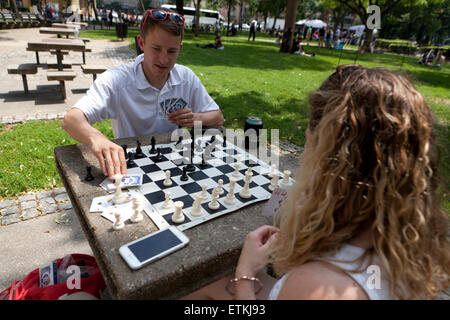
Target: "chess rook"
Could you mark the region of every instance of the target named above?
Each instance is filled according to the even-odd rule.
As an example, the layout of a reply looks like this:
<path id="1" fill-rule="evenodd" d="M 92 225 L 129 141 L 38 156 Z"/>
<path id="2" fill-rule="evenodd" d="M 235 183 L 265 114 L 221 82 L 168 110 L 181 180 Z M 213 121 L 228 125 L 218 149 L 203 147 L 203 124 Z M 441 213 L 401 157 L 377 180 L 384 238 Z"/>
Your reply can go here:
<path id="1" fill-rule="evenodd" d="M 182 214 L 182 209 L 184 205 L 185 204 L 181 201 L 176 201 L 175 203 L 174 201 L 174 206 L 175 210 L 172 216 L 172 221 L 175 223 L 183 223 L 185 219 L 183 212 Z"/>

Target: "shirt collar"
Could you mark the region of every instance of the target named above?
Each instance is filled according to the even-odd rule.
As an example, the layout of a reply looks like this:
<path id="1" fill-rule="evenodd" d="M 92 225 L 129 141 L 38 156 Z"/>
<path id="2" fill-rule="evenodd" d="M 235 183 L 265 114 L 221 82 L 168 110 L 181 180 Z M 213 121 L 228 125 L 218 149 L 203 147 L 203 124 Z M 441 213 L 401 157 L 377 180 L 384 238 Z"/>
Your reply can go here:
<path id="1" fill-rule="evenodd" d="M 154 88 L 148 81 L 144 74 L 142 66 L 142 62 L 145 54 L 141 54 L 136 58 L 134 69 L 135 73 L 136 85 L 137 89 L 142 90 L 149 88 Z M 174 86 L 180 84 L 182 80 L 177 67 L 176 63 L 170 72 L 169 77 L 167 81 L 165 86 Z"/>

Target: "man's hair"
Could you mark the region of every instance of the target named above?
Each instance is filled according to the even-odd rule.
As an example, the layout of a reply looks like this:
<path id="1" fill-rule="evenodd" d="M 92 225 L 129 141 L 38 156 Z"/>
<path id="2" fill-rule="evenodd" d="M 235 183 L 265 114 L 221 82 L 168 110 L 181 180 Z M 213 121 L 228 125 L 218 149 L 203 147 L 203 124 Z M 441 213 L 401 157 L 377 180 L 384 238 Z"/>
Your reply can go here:
<path id="1" fill-rule="evenodd" d="M 150 16 L 150 12 L 146 22 L 145 19 L 149 10 L 145 12 L 143 17 L 142 24 L 143 24 L 145 20 L 145 25 L 141 25 L 141 29 L 140 33 L 143 38 L 145 38 L 145 36 L 149 31 L 157 26 L 170 33 L 176 36 L 181 36 L 181 39 L 183 39 L 184 31 L 184 25 L 181 26 L 179 25 L 169 17 L 163 21 L 159 21 L 153 20 Z M 177 13 L 176 11 L 168 9 L 160 8 L 156 8 L 159 10 L 169 12 Z"/>

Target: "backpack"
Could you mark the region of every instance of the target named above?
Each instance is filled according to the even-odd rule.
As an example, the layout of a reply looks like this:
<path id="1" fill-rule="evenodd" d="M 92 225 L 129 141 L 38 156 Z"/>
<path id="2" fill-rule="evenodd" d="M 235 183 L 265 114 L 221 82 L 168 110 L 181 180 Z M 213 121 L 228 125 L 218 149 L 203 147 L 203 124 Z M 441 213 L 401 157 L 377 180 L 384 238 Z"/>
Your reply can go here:
<path id="1" fill-rule="evenodd" d="M 10 287 L 0 292 L 0 300 L 55 300 L 65 294 L 72 294 L 76 292 L 86 292 L 91 294 L 100 299 L 101 293 L 105 290 L 106 285 L 96 262 L 95 258 L 89 255 L 79 254 L 72 254 L 56 261 L 58 272 L 65 271 L 65 265 L 61 264 L 69 260 L 79 266 L 83 266 L 86 271 L 81 274 L 80 284 L 79 289 L 76 288 L 70 289 L 66 282 L 62 282 L 51 286 L 43 287 L 39 287 L 39 268 L 35 269 L 22 280 L 19 281 L 15 280 Z"/>

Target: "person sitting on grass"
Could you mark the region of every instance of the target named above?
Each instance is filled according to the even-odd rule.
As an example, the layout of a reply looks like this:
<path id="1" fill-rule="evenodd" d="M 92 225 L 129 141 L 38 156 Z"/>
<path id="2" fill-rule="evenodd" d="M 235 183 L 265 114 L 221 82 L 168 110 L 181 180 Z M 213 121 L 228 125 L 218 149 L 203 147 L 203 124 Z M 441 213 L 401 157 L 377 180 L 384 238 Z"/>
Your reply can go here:
<path id="1" fill-rule="evenodd" d="M 196 44 L 197 47 L 203 48 L 207 48 L 220 50 L 224 50 L 224 47 L 221 40 L 221 35 L 218 33 L 215 38 L 215 43 L 212 43 L 205 45 L 200 46 L 199 44 Z"/>
<path id="2" fill-rule="evenodd" d="M 315 55 L 314 51 L 312 54 L 307 54 L 303 49 L 301 45 L 302 39 L 299 37 L 295 42 L 294 40 L 293 48 L 293 52 L 291 53 L 298 55 L 310 57 L 315 56 Z"/>
<path id="3" fill-rule="evenodd" d="M 193 293 L 185 298 L 254 299 L 435 299 L 440 291 L 450 287 L 450 246 L 448 236 L 448 217 L 440 207 L 438 170 L 439 166 L 439 150 L 435 139 L 433 115 L 422 96 L 407 79 L 381 68 L 365 68 L 358 65 L 341 66 L 323 82 L 321 86 L 309 95 L 309 121 L 304 152 L 295 176 L 295 180 L 275 218 L 275 226 L 261 226 L 246 237 L 234 274 Z M 262 270 L 270 262 L 276 273 L 283 276 L 278 280 L 272 279 Z"/>

